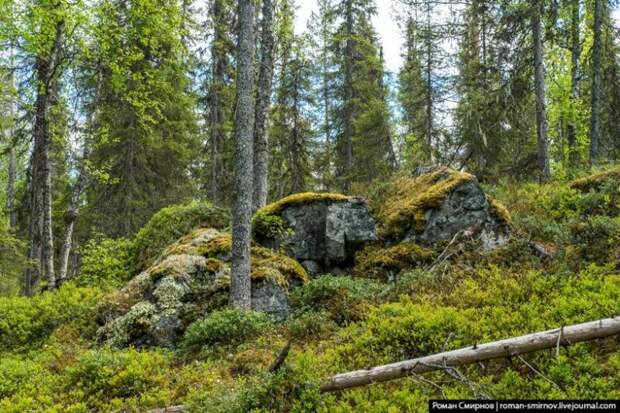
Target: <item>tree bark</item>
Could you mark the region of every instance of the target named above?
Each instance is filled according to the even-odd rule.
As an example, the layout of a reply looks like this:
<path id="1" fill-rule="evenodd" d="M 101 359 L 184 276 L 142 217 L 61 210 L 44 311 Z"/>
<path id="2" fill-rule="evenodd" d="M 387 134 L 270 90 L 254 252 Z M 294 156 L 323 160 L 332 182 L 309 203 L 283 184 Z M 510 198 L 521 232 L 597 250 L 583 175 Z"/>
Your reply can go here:
<path id="1" fill-rule="evenodd" d="M 237 96 L 235 128 L 234 177 L 235 198 L 232 217 L 232 252 L 230 298 L 231 305 L 240 308 L 250 308 L 251 304 L 250 254 L 252 201 L 253 193 L 253 135 L 254 111 L 253 84 L 254 74 L 253 70 L 254 40 L 254 8 L 252 0 L 239 0 L 239 23 L 237 73 Z"/>
<path id="2" fill-rule="evenodd" d="M 518 355 L 556 347 L 612 336 L 620 333 L 620 315 L 613 318 L 599 320 L 526 335 L 440 353 L 401 362 L 336 375 L 332 377 L 321 386 L 321 391 L 330 392 L 382 382 L 404 377 L 413 374 L 425 373 L 435 370 L 449 369 L 459 366 L 493 359 L 511 357 Z"/>
<path id="3" fill-rule="evenodd" d="M 353 98 L 353 81 L 352 76 L 354 53 L 353 26 L 353 9 L 352 0 L 347 0 L 345 6 L 346 32 L 344 63 L 344 115 L 343 148 L 344 161 L 342 191 L 346 194 L 350 192 L 351 188 L 353 160 Z"/>
<path id="4" fill-rule="evenodd" d="M 37 56 L 35 65 L 37 85 L 37 95 L 35 103 L 35 112 L 33 160 L 36 166 L 33 170 L 33 185 L 31 189 L 35 191 L 39 209 L 40 223 L 39 227 L 41 244 L 40 263 L 42 276 L 47 282 L 46 289 L 55 289 L 54 250 L 52 212 L 52 190 L 50 157 L 51 139 L 49 127 L 49 111 L 57 92 L 57 70 L 59 65 L 63 34 L 65 25 L 63 21 L 59 21 L 55 27 L 55 36 L 51 49 Z"/>
<path id="5" fill-rule="evenodd" d="M 591 164 L 596 165 L 600 154 L 601 134 L 601 66 L 602 42 L 602 32 L 603 4 L 603 0 L 595 0 L 594 5 L 593 38 L 592 57 L 592 81 L 591 104 L 590 152 L 590 160 Z"/>
<path id="6" fill-rule="evenodd" d="M 534 0 L 532 6 L 532 12 L 531 21 L 533 37 L 535 80 L 536 114 L 537 137 L 538 157 L 538 166 L 541 180 L 548 180 L 550 177 L 550 170 L 548 150 L 546 110 L 545 103 L 545 74 L 543 58 L 544 52 L 543 48 L 542 29 L 541 24 L 542 4 L 541 0 Z"/>
<path id="7" fill-rule="evenodd" d="M 261 50 L 260 67 L 257 88 L 256 109 L 254 131 L 254 182 L 253 207 L 254 211 L 266 205 L 268 192 L 268 146 L 267 123 L 269 112 L 271 97 L 273 74 L 273 51 L 274 47 L 273 22 L 273 17 L 274 7 L 271 0 L 263 0 L 261 28 L 261 38 L 260 42 Z"/>
<path id="8" fill-rule="evenodd" d="M 571 21 L 571 99 L 575 104 L 579 95 L 579 64 L 581 51 L 580 38 L 580 0 L 572 0 Z M 572 119 L 567 128 L 569 155 L 569 166 L 573 167 L 577 165 L 579 161 L 579 156 L 577 148 L 576 125 L 576 120 Z"/>

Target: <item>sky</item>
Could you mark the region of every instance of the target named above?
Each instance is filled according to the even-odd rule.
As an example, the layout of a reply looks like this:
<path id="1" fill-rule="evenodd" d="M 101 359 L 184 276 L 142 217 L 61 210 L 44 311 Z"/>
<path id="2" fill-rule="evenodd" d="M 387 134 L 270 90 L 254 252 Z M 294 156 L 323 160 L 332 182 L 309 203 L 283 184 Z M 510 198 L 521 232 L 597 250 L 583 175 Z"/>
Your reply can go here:
<path id="1" fill-rule="evenodd" d="M 401 47 L 403 40 L 399 29 L 391 14 L 392 0 L 376 0 L 378 13 L 374 18 L 373 22 L 383 45 L 386 68 L 392 72 L 397 72 L 400 67 L 402 61 L 401 54 Z M 307 21 L 311 13 L 316 7 L 316 0 L 298 0 L 298 4 L 296 29 L 299 33 L 305 30 Z"/>

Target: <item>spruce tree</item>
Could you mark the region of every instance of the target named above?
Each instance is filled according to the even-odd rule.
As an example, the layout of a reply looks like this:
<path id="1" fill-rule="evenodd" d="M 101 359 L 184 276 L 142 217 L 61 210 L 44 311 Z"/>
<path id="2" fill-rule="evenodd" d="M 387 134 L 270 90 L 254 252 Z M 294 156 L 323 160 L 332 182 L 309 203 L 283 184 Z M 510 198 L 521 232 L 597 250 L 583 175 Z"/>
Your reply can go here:
<path id="1" fill-rule="evenodd" d="M 180 6 L 177 1 L 171 0 L 155 3 L 145 0 L 100 1 L 96 9 L 94 56 L 97 83 L 92 85 L 94 97 L 92 117 L 94 133 L 89 162 L 99 178 L 90 185 L 87 192 L 90 218 L 98 223 L 100 231 L 111 236 L 127 236 L 138 230 L 152 214 L 167 205 L 181 202 L 190 195 L 188 167 L 196 157 L 198 143 L 194 113 L 195 102 L 188 90 L 188 83 Z"/>

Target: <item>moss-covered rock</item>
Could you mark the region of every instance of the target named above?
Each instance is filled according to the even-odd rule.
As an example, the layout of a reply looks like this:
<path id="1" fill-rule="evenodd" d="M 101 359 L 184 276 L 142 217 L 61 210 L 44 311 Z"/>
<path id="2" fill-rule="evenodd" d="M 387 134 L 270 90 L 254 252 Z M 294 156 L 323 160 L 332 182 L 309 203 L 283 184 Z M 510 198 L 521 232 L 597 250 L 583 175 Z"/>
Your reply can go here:
<path id="1" fill-rule="evenodd" d="M 188 204 L 170 206 L 162 209 L 154 215 L 149 221 L 135 236 L 131 252 L 133 257 L 136 272 L 142 271 L 151 265 L 159 256 L 167 246 L 196 228 L 207 228 L 224 229 L 230 224 L 230 217 L 228 211 L 214 206 L 207 202 L 192 202 Z"/>
<path id="2" fill-rule="evenodd" d="M 188 325 L 208 313 L 226 304 L 230 279 L 231 236 L 210 228 L 196 230 L 169 246 L 153 265 L 135 277 L 122 289 L 108 296 L 99 308 L 103 324 L 98 333 L 101 340 L 118 347 L 130 345 L 144 346 L 155 345 L 173 347 Z M 288 292 L 289 287 L 303 284 L 309 278 L 303 267 L 293 259 L 266 248 L 252 246 L 252 303 L 255 310 L 264 312 L 283 319 L 290 311 Z"/>
<path id="3" fill-rule="evenodd" d="M 510 214 L 502 205 L 486 196 L 474 176 L 467 173 L 456 171 L 443 167 L 439 167 L 413 177 L 398 177 L 388 187 L 386 201 L 379 207 L 378 214 L 380 225 L 380 234 L 387 242 L 413 242 L 431 245 L 451 239 L 458 233 L 465 230 L 479 234 L 485 249 L 490 249 L 507 242 L 510 223 Z"/>
<path id="4" fill-rule="evenodd" d="M 282 250 L 288 255 L 295 258 L 305 266 L 310 272 L 329 271 L 337 267 L 347 267 L 352 264 L 355 252 L 362 248 L 366 243 L 377 239 L 375 221 L 371 214 L 366 201 L 360 198 L 328 193 L 303 193 L 290 196 L 260 209 L 253 218 L 253 234 L 259 244 L 277 250 Z"/>

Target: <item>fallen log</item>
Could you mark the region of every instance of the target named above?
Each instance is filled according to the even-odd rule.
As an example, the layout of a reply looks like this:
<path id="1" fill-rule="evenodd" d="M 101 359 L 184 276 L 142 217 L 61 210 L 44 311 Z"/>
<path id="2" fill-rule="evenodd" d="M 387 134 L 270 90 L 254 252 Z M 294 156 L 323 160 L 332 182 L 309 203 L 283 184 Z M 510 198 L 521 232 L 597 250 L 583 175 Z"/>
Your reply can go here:
<path id="1" fill-rule="evenodd" d="M 620 333 L 620 315 L 616 317 L 594 321 L 526 335 L 459 349 L 367 369 L 338 374 L 327 380 L 320 388 L 322 392 L 332 392 L 400 378 L 410 375 L 457 367 L 463 365 L 499 358 L 504 358 L 551 348 L 607 337 Z"/>
<path id="2" fill-rule="evenodd" d="M 175 406 L 170 406 L 165 408 L 152 410 L 151 410 L 146 413 L 181 413 L 186 411 L 186 406 L 182 405 L 179 405 Z"/>

